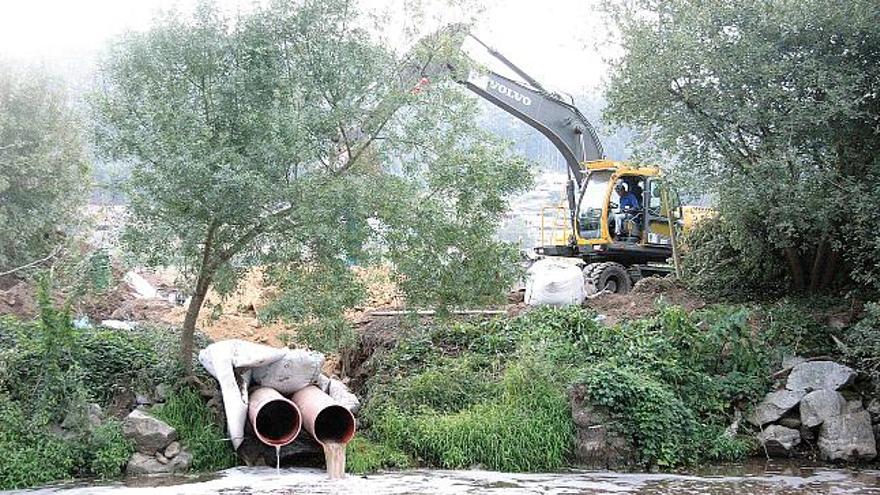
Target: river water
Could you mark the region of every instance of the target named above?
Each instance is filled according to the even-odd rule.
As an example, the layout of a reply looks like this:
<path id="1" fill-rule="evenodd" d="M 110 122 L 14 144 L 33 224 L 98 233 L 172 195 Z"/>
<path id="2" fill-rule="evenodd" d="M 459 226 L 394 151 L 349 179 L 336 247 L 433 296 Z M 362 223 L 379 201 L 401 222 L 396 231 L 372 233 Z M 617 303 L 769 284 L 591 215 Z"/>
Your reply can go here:
<path id="1" fill-rule="evenodd" d="M 295 468 L 283 469 L 279 472 L 272 468 L 235 468 L 206 477 L 140 480 L 135 484 L 93 485 L 73 485 L 14 492 L 19 494 L 96 495 L 108 494 L 145 495 L 229 495 L 359 494 L 376 495 L 432 494 L 441 495 L 466 493 L 471 494 L 515 495 L 534 494 L 685 494 L 728 495 L 787 494 L 880 494 L 880 470 L 847 470 L 774 463 L 752 463 L 715 467 L 698 473 L 682 474 L 651 474 L 586 471 L 546 474 L 522 474 L 472 470 L 462 471 L 418 470 L 384 473 L 366 476 L 347 475 L 344 479 L 330 481 L 323 470 Z"/>

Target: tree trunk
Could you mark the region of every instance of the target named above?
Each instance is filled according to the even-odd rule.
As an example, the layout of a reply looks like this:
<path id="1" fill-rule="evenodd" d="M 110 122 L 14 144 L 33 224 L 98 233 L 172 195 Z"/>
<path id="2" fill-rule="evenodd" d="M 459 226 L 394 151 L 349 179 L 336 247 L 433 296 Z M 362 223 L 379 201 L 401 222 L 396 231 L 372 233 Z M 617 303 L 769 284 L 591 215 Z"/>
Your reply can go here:
<path id="1" fill-rule="evenodd" d="M 180 346 L 181 353 L 180 358 L 185 376 L 190 376 L 192 372 L 193 339 L 196 322 L 210 286 L 210 275 L 205 273 L 205 267 L 201 268 L 194 293 L 187 308 L 183 325 Z"/>
<path id="2" fill-rule="evenodd" d="M 834 280 L 834 278 L 837 273 L 837 269 L 840 259 L 841 253 L 837 250 L 832 250 L 825 265 L 825 269 L 820 282 L 820 287 L 824 289 L 829 287 Z"/>
<path id="3" fill-rule="evenodd" d="M 820 288 L 824 272 L 825 263 L 829 245 L 828 244 L 827 240 L 823 239 L 819 243 L 814 257 L 810 274 L 810 292 L 815 292 Z"/>
<path id="4" fill-rule="evenodd" d="M 180 358 L 184 375 L 188 377 L 192 375 L 193 337 L 197 320 L 212 280 L 217 265 L 212 262 L 211 257 L 214 245 L 214 236 L 217 227 L 216 223 L 211 222 L 208 227 L 204 244 L 201 263 L 199 269 L 195 289 L 186 312 L 180 342 Z"/>
<path id="5" fill-rule="evenodd" d="M 801 260 L 794 248 L 788 247 L 783 250 L 788 263 L 795 289 L 801 292 L 805 287 L 805 285 L 803 269 L 801 265 Z"/>

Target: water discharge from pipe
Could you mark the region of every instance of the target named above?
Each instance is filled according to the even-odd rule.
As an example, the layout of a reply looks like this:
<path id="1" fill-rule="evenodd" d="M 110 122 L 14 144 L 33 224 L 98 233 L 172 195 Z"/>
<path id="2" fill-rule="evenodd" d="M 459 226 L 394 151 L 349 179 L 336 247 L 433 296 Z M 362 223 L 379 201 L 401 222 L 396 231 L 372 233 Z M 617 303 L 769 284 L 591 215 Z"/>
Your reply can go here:
<path id="1" fill-rule="evenodd" d="M 267 387 L 260 387 L 251 391 L 248 409 L 248 414 L 255 434 L 260 441 L 267 445 L 276 447 L 276 451 L 280 451 L 280 448 L 294 441 L 301 429 L 302 423 L 302 415 L 298 406 L 275 390 Z"/>
<path id="2" fill-rule="evenodd" d="M 292 398 L 302 412 L 303 426 L 324 449 L 327 472 L 331 479 L 338 479 L 344 477 L 345 467 L 345 451 L 346 445 L 353 437 L 355 433 L 355 418 L 349 410 L 335 402 L 331 397 L 315 386 L 310 385 L 295 393 Z"/>

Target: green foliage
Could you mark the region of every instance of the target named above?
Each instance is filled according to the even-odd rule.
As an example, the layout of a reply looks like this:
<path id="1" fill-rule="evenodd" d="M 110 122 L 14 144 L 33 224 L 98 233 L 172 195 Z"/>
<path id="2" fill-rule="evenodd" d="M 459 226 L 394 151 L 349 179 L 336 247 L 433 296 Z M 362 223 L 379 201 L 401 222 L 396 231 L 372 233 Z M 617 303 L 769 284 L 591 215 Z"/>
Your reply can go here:
<path id="1" fill-rule="evenodd" d="M 501 391 L 494 397 L 477 396 L 474 403 L 458 411 L 434 410 L 428 406 L 418 407 L 414 416 L 406 409 L 401 410 L 395 402 L 382 411 L 371 427 L 383 441 L 413 453 L 429 464 L 452 469 L 466 468 L 478 464 L 494 469 L 509 471 L 552 471 L 564 466 L 570 449 L 573 432 L 567 398 L 546 366 L 530 362 L 510 367 L 505 373 L 500 383 Z"/>
<path id="2" fill-rule="evenodd" d="M 62 241 L 65 229 L 69 229 L 80 221 L 79 209 L 87 198 L 89 173 L 82 136 L 82 127 L 72 110 L 62 82 L 39 68 L 16 67 L 7 62 L 0 62 L 0 204 L 4 205 L 0 213 L 0 271 L 23 265 L 49 255 Z"/>
<path id="3" fill-rule="evenodd" d="M 116 478 L 122 475 L 126 463 L 135 449 L 133 443 L 122 435 L 121 421 L 113 420 L 108 420 L 93 429 L 89 449 L 93 456 L 90 466 L 91 473 L 103 479 Z"/>
<path id="4" fill-rule="evenodd" d="M 785 281 L 787 276 L 783 260 L 772 248 L 766 240 L 753 231 L 744 230 L 723 218 L 704 221 L 685 234 L 683 241 L 682 276 L 688 288 L 704 296 L 716 299 L 739 300 L 766 300 L 779 295 L 786 287 Z"/>
<path id="5" fill-rule="evenodd" d="M 11 489 L 27 487 L 71 477 L 77 468 L 84 465 L 84 451 L 80 443 L 66 441 L 50 433 L 44 416 L 34 417 L 24 411 L 18 402 L 12 401 L 7 397 L 0 395 L 0 450 L 3 454 L 0 458 L 0 489 Z"/>
<path id="6" fill-rule="evenodd" d="M 406 454 L 400 450 L 381 443 L 375 442 L 361 435 L 357 435 L 346 447 L 346 471 L 353 474 L 368 474 L 384 469 L 405 469 L 412 466 L 412 462 Z"/>
<path id="7" fill-rule="evenodd" d="M 876 382 L 880 384 L 880 304 L 874 302 L 865 305 L 865 314 L 863 319 L 848 329 L 844 337 L 844 342 L 846 346 L 845 354 L 847 359 L 860 370 L 868 373 Z"/>
<path id="8" fill-rule="evenodd" d="M 832 329 L 818 320 L 816 314 L 817 310 L 830 307 L 829 304 L 839 304 L 839 300 L 830 300 L 813 297 L 804 299 L 781 299 L 775 302 L 762 305 L 759 313 L 761 329 L 764 333 L 763 340 L 774 343 L 774 349 L 777 354 L 776 361 L 781 362 L 781 357 L 798 355 L 803 356 L 813 356 L 834 354 L 837 348 L 832 338 Z"/>
<path id="9" fill-rule="evenodd" d="M 448 468 L 463 468 L 478 464 L 494 469 L 524 471 L 559 469 L 569 461 L 574 429 L 569 402 L 569 386 L 583 387 L 587 403 L 608 415 L 612 428 L 633 443 L 640 464 L 670 467 L 708 461 L 738 459 L 752 451 L 753 443 L 742 437 L 727 437 L 722 433 L 733 418 L 733 409 L 754 402 L 766 389 L 772 363 L 777 357 L 774 332 L 753 333 L 751 310 L 741 306 L 717 306 L 690 314 L 679 307 L 663 307 L 656 317 L 615 326 L 600 325 L 591 312 L 578 308 L 539 308 L 513 318 L 469 323 L 438 324 L 406 336 L 378 364 L 378 371 L 368 382 L 361 418 L 365 426 L 378 442 L 401 449 L 426 464 Z"/>
<path id="10" fill-rule="evenodd" d="M 92 99 L 98 120 L 98 147 L 104 156 L 133 164 L 129 185 L 131 220 L 124 236 L 127 246 L 148 263 L 177 265 L 194 285 L 193 307 L 199 309 L 208 286 L 231 291 L 246 266 L 272 266 L 267 275 L 284 290 L 275 313 L 300 322 L 336 316 L 356 303 L 360 295 L 348 272 L 350 265 L 388 261 L 404 276 L 402 288 L 413 304 L 466 305 L 499 300 L 515 275 L 512 250 L 492 237 L 510 194 L 524 188 L 530 180 L 525 163 L 477 125 L 477 108 L 447 76 L 439 73 L 421 92 L 412 90 L 422 75 L 415 67 L 457 57 L 450 39 L 434 37 L 403 54 L 391 50 L 379 26 L 369 31 L 370 20 L 354 0 L 278 0 L 259 5 L 231 20 L 214 2 L 202 2 L 191 17 L 171 12 L 144 33 L 130 33 L 113 45 L 101 67 L 103 87 Z M 189 324 L 182 336 L 185 343 L 193 327 Z M 343 337 L 337 324 L 326 329 Z"/>
<path id="11" fill-rule="evenodd" d="M 125 331 L 96 328 L 77 329 L 72 325 L 68 311 L 53 306 L 48 295 L 48 283 L 43 281 L 40 292 L 40 319 L 32 322 L 21 322 L 9 317 L 0 317 L 0 451 L 0 489 L 25 487 L 78 476 L 118 477 L 133 448 L 122 435 L 119 422 L 109 418 L 96 427 L 88 422 L 88 403 L 95 401 L 106 407 L 121 395 L 124 400 L 139 390 L 152 390 L 157 383 L 171 383 L 179 377 L 179 368 L 174 365 L 177 354 L 176 332 L 165 328 L 147 328 Z M 181 430 L 193 441 L 194 463 L 208 468 L 228 461 L 229 454 L 215 444 L 208 448 L 208 438 L 222 438 L 220 427 L 197 423 L 213 420 L 202 403 L 200 409 L 193 409 L 182 416 Z M 172 409 L 195 406 L 175 397 Z"/>
<path id="12" fill-rule="evenodd" d="M 193 455 L 192 469 L 199 472 L 221 470 L 237 465 L 237 459 L 229 441 L 225 438 L 224 431 L 215 414 L 206 404 L 196 390 L 184 387 L 174 392 L 167 399 L 165 403 L 152 409 L 151 413 L 177 430 L 181 442 Z"/>
<path id="13" fill-rule="evenodd" d="M 856 0 L 837 5 L 817 0 L 764 2 L 760 0 L 692 2 L 688 0 L 616 2 L 611 9 L 618 26 L 624 55 L 614 66 L 610 80 L 608 117 L 616 123 L 637 127 L 652 146 L 642 158 L 661 160 L 676 157 L 672 175 L 682 184 L 714 198 L 723 224 L 698 236 L 694 248 L 699 259 L 692 263 L 692 276 L 713 292 L 735 292 L 739 285 L 723 286 L 728 281 L 743 281 L 745 297 L 762 296 L 749 290 L 774 287 L 768 283 L 776 273 L 786 272 L 795 289 L 823 289 L 845 275 L 866 287 L 879 288 L 878 239 L 874 212 L 880 203 L 876 185 L 880 170 L 880 142 L 875 138 L 880 99 L 873 85 L 880 75 L 880 7 L 874 0 Z M 712 268 L 711 253 L 721 253 L 721 267 Z M 741 263 L 745 273 L 736 276 Z"/>
<path id="14" fill-rule="evenodd" d="M 616 339 L 604 339 L 601 346 L 592 347 L 595 358 L 574 383 L 586 386 L 588 403 L 602 407 L 613 420 L 612 428 L 633 441 L 643 464 L 668 467 L 708 460 L 738 459 L 749 452 L 751 445 L 746 439 L 725 437 L 722 432 L 732 419 L 732 408 L 736 405 L 753 403 L 768 388 L 767 377 L 771 369 L 773 341 L 753 335 L 748 322 L 750 312 L 743 308 L 716 307 L 690 315 L 682 308 L 666 307 L 653 319 L 632 323 L 620 329 Z"/>

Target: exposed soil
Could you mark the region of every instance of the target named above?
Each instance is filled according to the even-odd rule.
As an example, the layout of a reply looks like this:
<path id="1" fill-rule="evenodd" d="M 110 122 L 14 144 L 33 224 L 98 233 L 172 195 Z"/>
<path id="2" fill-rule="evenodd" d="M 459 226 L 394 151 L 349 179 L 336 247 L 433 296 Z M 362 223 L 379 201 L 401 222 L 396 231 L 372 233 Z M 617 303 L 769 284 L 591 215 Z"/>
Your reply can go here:
<path id="1" fill-rule="evenodd" d="M 626 320 L 633 320 L 648 317 L 658 312 L 658 308 L 662 303 L 681 306 L 687 310 L 691 311 L 705 307 L 706 303 L 703 299 L 687 290 L 679 283 L 670 278 L 649 277 L 639 280 L 628 294 L 603 294 L 584 302 L 584 306 L 594 310 L 605 317 L 604 322 L 611 325 Z"/>

